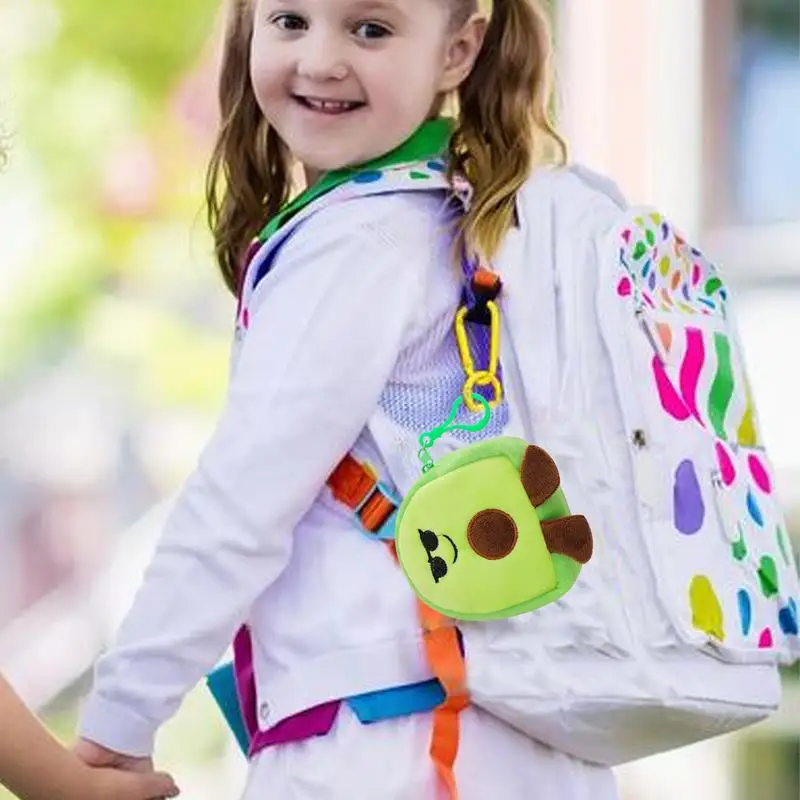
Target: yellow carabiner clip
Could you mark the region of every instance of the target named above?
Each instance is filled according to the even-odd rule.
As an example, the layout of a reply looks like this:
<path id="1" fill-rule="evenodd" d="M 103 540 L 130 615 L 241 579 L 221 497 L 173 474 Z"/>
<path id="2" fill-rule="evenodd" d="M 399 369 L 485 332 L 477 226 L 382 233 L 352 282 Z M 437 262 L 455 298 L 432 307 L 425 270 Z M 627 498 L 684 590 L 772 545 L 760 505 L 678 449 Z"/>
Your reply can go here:
<path id="1" fill-rule="evenodd" d="M 463 389 L 464 404 L 472 412 L 479 412 L 482 408 L 472 397 L 474 389 L 480 386 L 492 386 L 494 396 L 489 402 L 490 407 L 494 408 L 498 406 L 502 399 L 502 386 L 497 376 L 499 361 L 499 309 L 494 301 L 488 301 L 486 305 L 490 315 L 489 362 L 485 370 L 476 370 L 474 360 L 471 353 L 465 327 L 465 319 L 469 309 L 461 307 L 457 313 L 455 321 L 455 331 L 460 358 L 466 375 L 466 379 Z"/>

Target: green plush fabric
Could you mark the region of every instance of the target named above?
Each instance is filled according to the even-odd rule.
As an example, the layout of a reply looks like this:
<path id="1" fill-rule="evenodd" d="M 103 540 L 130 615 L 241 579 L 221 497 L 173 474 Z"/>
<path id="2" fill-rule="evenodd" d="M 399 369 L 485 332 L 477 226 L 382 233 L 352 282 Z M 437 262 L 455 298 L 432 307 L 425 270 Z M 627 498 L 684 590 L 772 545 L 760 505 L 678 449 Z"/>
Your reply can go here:
<path id="1" fill-rule="evenodd" d="M 556 519 L 571 514 L 561 488 L 536 509 L 532 506 L 520 479 L 520 468 L 527 444 L 524 440 L 502 437 L 462 448 L 444 457 L 413 486 L 399 509 L 395 536 L 399 561 L 414 590 L 428 606 L 454 619 L 471 620 L 503 618 L 536 609 L 561 597 L 574 583 L 580 571 L 580 564 L 563 555 L 549 553 L 542 534 L 540 521 Z M 477 553 L 469 539 L 470 524 L 476 514 L 492 509 L 510 517 L 516 528 L 516 539 L 510 552 L 503 557 L 488 557 Z"/>

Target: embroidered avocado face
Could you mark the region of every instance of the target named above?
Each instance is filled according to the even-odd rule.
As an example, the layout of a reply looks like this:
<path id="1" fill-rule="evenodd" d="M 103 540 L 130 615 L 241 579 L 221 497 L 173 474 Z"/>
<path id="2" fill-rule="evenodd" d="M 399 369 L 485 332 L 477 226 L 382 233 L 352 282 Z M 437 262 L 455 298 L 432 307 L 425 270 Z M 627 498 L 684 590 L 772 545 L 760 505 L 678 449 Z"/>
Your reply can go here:
<path id="1" fill-rule="evenodd" d="M 560 598 L 574 583 L 582 565 L 592 557 L 592 535 L 585 517 L 571 514 L 561 488 L 558 470 L 552 458 L 542 449 L 515 438 L 499 438 L 460 449 L 442 459 L 414 485 L 397 514 L 396 539 L 398 558 L 413 588 L 425 604 L 455 619 L 478 619 L 501 618 L 529 611 Z"/>

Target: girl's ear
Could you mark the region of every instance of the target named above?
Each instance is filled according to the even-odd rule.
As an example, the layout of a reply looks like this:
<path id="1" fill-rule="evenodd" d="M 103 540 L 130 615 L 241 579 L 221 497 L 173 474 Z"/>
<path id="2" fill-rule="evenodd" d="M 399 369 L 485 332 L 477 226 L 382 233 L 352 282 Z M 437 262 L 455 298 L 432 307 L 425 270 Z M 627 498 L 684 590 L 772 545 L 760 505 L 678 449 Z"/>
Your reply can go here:
<path id="1" fill-rule="evenodd" d="M 445 55 L 445 61 L 439 87 L 440 93 L 448 93 L 457 89 L 464 80 L 468 77 L 474 66 L 482 46 L 488 25 L 486 17 L 480 14 L 475 14 L 457 31 L 451 35 Z"/>

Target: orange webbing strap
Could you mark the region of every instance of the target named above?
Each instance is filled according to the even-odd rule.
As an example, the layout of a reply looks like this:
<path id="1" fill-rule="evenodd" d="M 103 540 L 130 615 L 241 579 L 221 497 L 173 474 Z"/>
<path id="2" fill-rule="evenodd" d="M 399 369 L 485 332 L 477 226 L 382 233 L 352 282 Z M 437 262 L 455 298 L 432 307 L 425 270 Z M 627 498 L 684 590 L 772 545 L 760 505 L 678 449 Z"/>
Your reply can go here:
<path id="1" fill-rule="evenodd" d="M 434 676 L 439 680 L 446 694 L 445 701 L 433 711 L 433 717 L 430 753 L 435 769 L 451 800 L 457 800 L 458 794 L 454 771 L 455 763 L 459 748 L 460 728 L 459 713 L 469 706 L 469 698 L 466 688 L 466 667 L 456 629 L 452 621 L 418 600 L 418 613 L 423 633 L 427 659 Z M 397 560 L 395 546 L 390 542 L 389 547 L 393 556 Z"/>
<path id="2" fill-rule="evenodd" d="M 418 610 L 423 630 L 427 656 L 432 672 L 442 685 L 446 693 L 445 702 L 434 710 L 430 753 L 439 777 L 445 786 L 451 800 L 457 800 L 458 794 L 454 772 L 454 767 L 459 747 L 460 727 L 459 713 L 470 704 L 466 688 L 466 669 L 456 629 L 450 620 L 418 601 Z"/>
<path id="3" fill-rule="evenodd" d="M 357 508 L 364 500 L 376 484 L 376 477 L 348 452 L 343 458 L 328 478 L 327 483 L 335 499 L 351 509 Z"/>
<path id="4" fill-rule="evenodd" d="M 457 800 L 458 796 L 454 772 L 454 767 L 458 751 L 460 730 L 459 713 L 470 704 L 466 687 L 466 668 L 457 633 L 452 621 L 418 601 L 418 612 L 429 667 L 444 689 L 446 696 L 445 701 L 433 711 L 433 721 L 430 754 L 439 777 L 446 789 L 450 800 Z M 337 467 L 328 480 L 329 487 L 337 500 L 353 510 L 359 509 L 358 514 L 362 524 L 369 531 L 375 531 L 395 508 L 383 495 L 373 493 L 377 482 L 375 474 L 359 461 L 348 454 Z M 394 542 L 388 540 L 387 545 L 396 562 L 397 558 Z"/>

